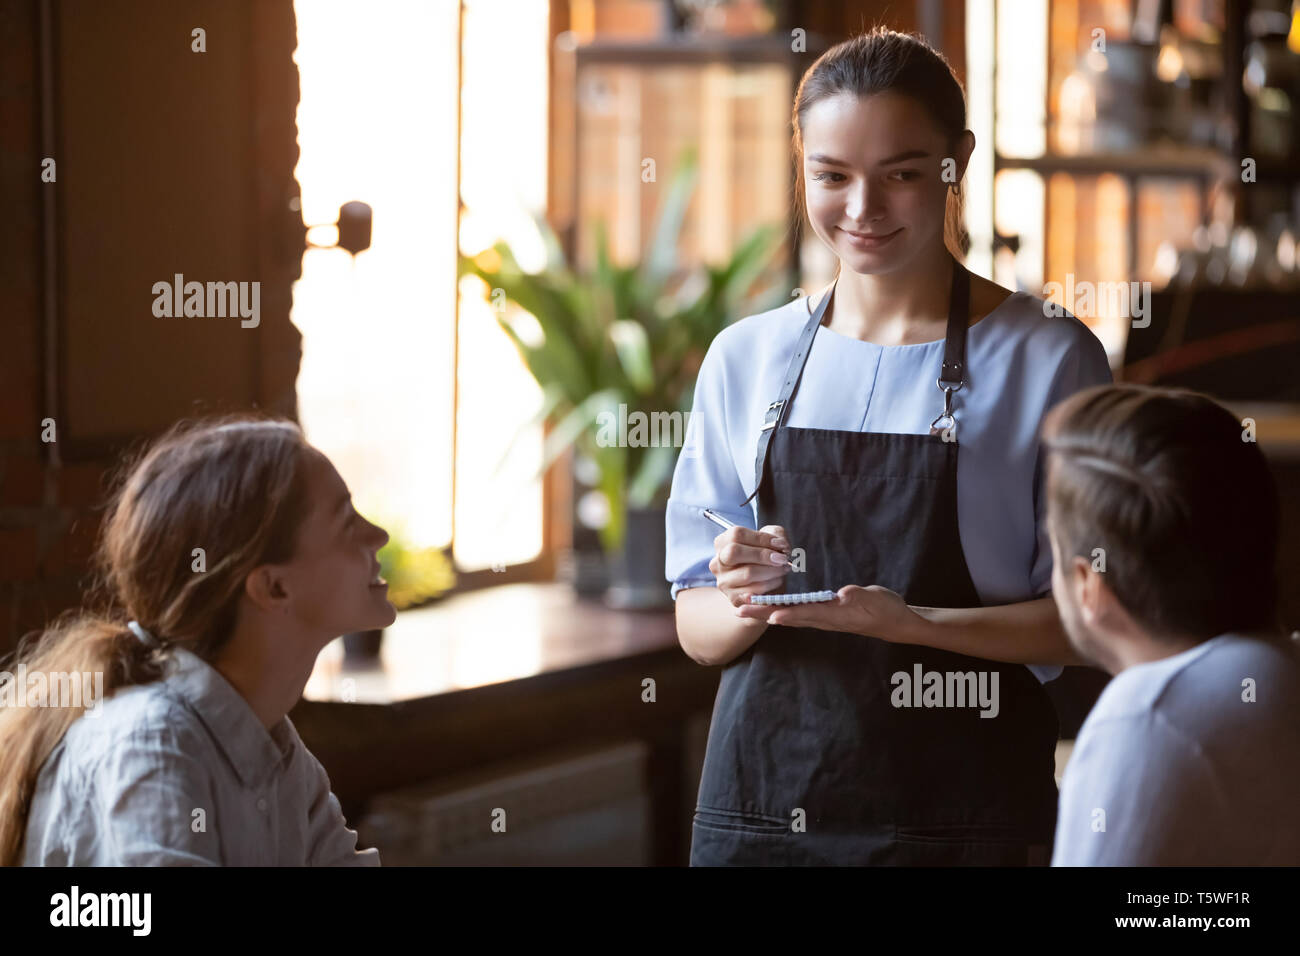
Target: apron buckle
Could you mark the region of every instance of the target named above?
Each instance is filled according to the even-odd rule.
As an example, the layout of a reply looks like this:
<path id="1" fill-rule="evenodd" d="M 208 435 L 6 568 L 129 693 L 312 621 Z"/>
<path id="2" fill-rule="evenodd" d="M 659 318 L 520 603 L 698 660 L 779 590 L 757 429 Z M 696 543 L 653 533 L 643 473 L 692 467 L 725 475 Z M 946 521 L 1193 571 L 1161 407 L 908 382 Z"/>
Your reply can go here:
<path id="1" fill-rule="evenodd" d="M 956 421 L 952 411 L 952 393 L 962 388 L 964 383 L 959 382 L 955 385 L 944 385 L 941 379 L 937 379 L 936 384 L 944 393 L 944 408 L 942 414 L 932 421 L 930 427 L 930 435 L 943 437 L 945 441 L 955 441 Z M 940 422 L 946 422 L 942 427 Z"/>
<path id="2" fill-rule="evenodd" d="M 769 415 L 775 409 L 777 412 L 776 416 L 772 417 L 770 421 L 765 422 L 759 431 L 765 431 L 774 428 L 780 418 L 781 410 L 785 403 L 785 400 L 778 400 L 769 404 L 766 411 Z"/>

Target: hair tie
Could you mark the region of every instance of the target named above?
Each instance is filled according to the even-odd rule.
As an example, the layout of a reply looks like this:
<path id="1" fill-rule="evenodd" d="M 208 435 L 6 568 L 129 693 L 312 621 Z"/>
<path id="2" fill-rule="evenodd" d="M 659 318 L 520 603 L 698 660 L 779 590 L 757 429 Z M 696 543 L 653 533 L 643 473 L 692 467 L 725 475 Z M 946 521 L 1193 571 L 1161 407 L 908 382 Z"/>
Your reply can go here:
<path id="1" fill-rule="evenodd" d="M 136 620 L 132 620 L 127 623 L 128 629 L 138 638 L 141 643 L 150 648 L 157 648 L 161 647 L 161 641 L 141 625 Z"/>

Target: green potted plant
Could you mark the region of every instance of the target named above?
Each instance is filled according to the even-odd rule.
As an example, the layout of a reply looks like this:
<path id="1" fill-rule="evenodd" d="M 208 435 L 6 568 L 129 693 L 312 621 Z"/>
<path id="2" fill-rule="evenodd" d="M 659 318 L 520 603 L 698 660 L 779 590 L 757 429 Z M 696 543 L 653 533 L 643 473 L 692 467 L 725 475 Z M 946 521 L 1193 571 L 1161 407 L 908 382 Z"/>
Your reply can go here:
<path id="1" fill-rule="evenodd" d="M 669 594 L 663 577 L 664 509 L 692 398 L 696 375 L 710 342 L 731 320 L 776 306 L 784 298 L 789 278 L 784 274 L 756 295 L 753 287 L 778 247 L 783 228 L 765 225 L 743 238 L 725 263 L 683 270 L 676 258 L 681 226 L 694 189 L 697 171 L 694 151 L 685 153 L 659 207 L 646 256 L 638 263 L 622 266 L 611 261 L 604 222 L 594 223 L 595 267 L 580 272 L 567 261 L 556 236 L 544 219 L 533 217 L 548 252 L 541 272 L 525 272 L 507 243 L 499 242 L 474 257 L 460 257 L 460 275 L 477 275 L 484 283 L 498 321 L 543 391 L 542 407 L 528 427 L 544 422 L 549 426 L 540 471 L 572 448 L 595 464 L 597 489 L 608 503 L 608 519 L 599 531 L 602 548 L 617 570 L 610 603 L 626 607 L 663 605 Z M 508 304 L 532 315 L 541 326 L 542 341 L 527 341 L 515 326 L 519 315 Z M 660 431 L 648 436 L 623 422 L 656 425 Z"/>

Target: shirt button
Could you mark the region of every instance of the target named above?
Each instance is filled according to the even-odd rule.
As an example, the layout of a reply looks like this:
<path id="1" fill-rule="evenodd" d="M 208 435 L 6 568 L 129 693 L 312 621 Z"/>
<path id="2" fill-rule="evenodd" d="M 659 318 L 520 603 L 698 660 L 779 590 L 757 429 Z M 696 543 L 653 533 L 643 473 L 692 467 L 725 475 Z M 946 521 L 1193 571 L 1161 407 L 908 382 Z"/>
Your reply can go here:
<path id="1" fill-rule="evenodd" d="M 257 801 L 256 806 L 259 811 L 264 812 L 266 811 L 268 806 L 267 802 L 265 798 L 259 798 Z"/>

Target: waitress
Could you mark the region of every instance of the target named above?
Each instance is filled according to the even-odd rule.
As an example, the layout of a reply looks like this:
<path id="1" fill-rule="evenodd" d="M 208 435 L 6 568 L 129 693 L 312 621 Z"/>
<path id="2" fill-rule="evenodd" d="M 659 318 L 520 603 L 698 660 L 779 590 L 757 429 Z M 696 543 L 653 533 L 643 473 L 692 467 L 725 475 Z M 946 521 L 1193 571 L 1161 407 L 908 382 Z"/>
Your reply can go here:
<path id="1" fill-rule="evenodd" d="M 878 29 L 831 48 L 806 72 L 796 96 L 793 128 L 801 198 L 812 229 L 840 260 L 830 289 L 732 324 L 714 339 L 700 369 L 685 448 L 677 463 L 667 513 L 668 559 L 680 643 L 693 660 L 723 666 L 693 824 L 692 865 L 748 864 L 1045 865 L 1050 858 L 1057 797 L 1053 769 L 1058 723 L 1042 684 L 1079 659 L 1072 653 L 1051 596 L 1052 557 L 1046 528 L 1038 428 L 1049 407 L 1079 389 L 1112 381 L 1104 349 L 1073 315 L 1049 315 L 1042 300 L 974 277 L 960 264 L 960 182 L 974 146 L 960 85 L 945 61 L 916 37 Z M 778 607 L 747 604 L 750 594 L 836 590 L 834 602 Z M 722 533 L 702 515 L 707 507 L 738 525 Z"/>

